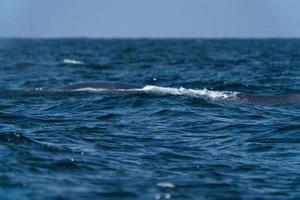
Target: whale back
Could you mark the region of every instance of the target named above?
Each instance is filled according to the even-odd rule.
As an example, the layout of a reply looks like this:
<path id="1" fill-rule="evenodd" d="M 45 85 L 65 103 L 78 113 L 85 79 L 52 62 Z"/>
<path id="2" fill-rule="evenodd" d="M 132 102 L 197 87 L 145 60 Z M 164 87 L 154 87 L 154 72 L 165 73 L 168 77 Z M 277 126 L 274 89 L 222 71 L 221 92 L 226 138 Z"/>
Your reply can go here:
<path id="1" fill-rule="evenodd" d="M 99 89 L 111 90 L 130 89 L 137 89 L 142 88 L 141 86 L 132 84 L 127 84 L 115 82 L 96 81 L 92 82 L 90 82 L 78 83 L 69 85 L 62 87 L 56 89 L 61 90 L 68 91 L 77 90 L 78 90 L 86 88 Z"/>
<path id="2" fill-rule="evenodd" d="M 278 104 L 295 103 L 299 103 L 300 101 L 300 92 L 298 92 L 293 94 L 274 96 L 262 96 L 250 94 L 240 93 L 236 95 L 236 99 L 237 101 L 242 103 L 259 104 Z M 140 89 L 144 88 L 144 86 L 115 82 L 97 81 L 93 81 L 95 82 L 87 82 L 71 84 L 63 87 L 57 88 L 56 87 L 56 91 L 73 91 L 85 89 L 96 89 L 102 90 L 100 89 L 107 90 L 117 90 L 136 89 Z"/>
<path id="3" fill-rule="evenodd" d="M 237 95 L 238 102 L 239 101 L 243 103 L 262 104 L 280 104 L 295 103 L 299 103 L 300 101 L 300 93 L 296 93 L 292 94 L 275 96 L 262 96 L 247 94 L 241 94 L 241 93 Z"/>

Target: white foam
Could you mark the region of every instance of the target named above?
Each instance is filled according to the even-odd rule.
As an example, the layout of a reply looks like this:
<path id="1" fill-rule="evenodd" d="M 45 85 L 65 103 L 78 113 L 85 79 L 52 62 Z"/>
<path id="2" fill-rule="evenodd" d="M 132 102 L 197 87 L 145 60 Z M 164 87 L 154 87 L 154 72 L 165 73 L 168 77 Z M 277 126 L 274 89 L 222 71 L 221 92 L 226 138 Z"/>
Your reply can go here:
<path id="1" fill-rule="evenodd" d="M 87 87 L 83 87 L 85 88 L 81 88 L 70 90 L 73 91 L 86 91 L 97 92 L 106 91 L 110 91 L 107 89 L 97 88 Z"/>
<path id="2" fill-rule="evenodd" d="M 168 87 L 162 87 L 150 85 L 148 85 L 140 89 L 120 89 L 110 90 L 113 91 L 118 91 L 122 92 L 126 91 L 131 92 L 145 93 L 167 95 L 187 96 L 191 97 L 202 98 L 209 98 L 214 100 L 217 99 L 222 99 L 235 100 L 237 92 L 236 92 L 214 91 L 205 89 L 187 89 L 182 87 L 178 88 Z M 84 88 L 80 88 L 72 91 L 86 91 L 97 92 L 110 91 L 109 89 L 97 88 L 88 87 Z"/>
<path id="3" fill-rule="evenodd" d="M 181 96 L 200 97 L 205 97 L 213 99 L 235 99 L 237 93 L 235 92 L 214 91 L 213 91 L 205 89 L 187 89 L 182 87 L 178 88 L 165 87 L 153 86 L 149 85 L 139 90 L 151 93 L 162 94 L 168 94 Z"/>
<path id="4" fill-rule="evenodd" d="M 63 62 L 65 64 L 85 64 L 83 62 L 72 59 L 64 59 Z"/>
<path id="5" fill-rule="evenodd" d="M 165 188 L 175 188 L 175 184 L 170 182 L 160 182 L 162 183 L 157 183 L 157 186 Z"/>

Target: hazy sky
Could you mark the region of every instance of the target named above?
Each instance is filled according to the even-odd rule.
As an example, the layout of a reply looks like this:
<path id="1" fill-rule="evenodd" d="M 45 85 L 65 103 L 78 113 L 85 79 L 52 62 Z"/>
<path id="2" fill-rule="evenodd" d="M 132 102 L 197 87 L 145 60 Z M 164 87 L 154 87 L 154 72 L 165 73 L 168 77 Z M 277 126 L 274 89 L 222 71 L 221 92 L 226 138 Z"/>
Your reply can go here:
<path id="1" fill-rule="evenodd" d="M 0 36 L 9 37 L 300 37 L 300 0 L 0 0 Z"/>

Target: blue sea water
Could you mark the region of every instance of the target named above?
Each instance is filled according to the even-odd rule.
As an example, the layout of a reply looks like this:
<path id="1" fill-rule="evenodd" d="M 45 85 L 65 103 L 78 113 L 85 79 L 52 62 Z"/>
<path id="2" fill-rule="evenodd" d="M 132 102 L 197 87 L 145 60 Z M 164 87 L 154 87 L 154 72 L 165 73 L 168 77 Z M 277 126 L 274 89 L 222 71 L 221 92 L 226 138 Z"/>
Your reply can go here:
<path id="1" fill-rule="evenodd" d="M 0 39 L 0 200 L 28 200 L 145 199 L 300 199 L 300 103 L 270 104 L 254 104 L 235 101 L 235 94 L 240 93 L 248 93 L 258 95 L 279 95 L 297 92 L 300 87 L 300 40 L 291 39 L 279 40 L 186 40 L 172 39 L 168 40 L 84 39 L 55 39 L 49 40 L 27 39 Z M 138 90 L 107 91 L 87 89 L 79 91 L 63 92 L 49 92 L 49 90 L 74 83 L 99 80 L 122 82 L 146 86 Z"/>

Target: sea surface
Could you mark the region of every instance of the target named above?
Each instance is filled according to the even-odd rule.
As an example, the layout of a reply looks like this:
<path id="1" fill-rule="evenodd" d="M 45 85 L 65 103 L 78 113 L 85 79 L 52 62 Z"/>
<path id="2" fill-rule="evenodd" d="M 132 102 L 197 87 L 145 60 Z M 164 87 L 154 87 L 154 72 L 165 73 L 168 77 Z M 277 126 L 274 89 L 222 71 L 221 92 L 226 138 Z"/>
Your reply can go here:
<path id="1" fill-rule="evenodd" d="M 0 200 L 66 200 L 107 199 L 111 200 L 152 199 L 204 200 L 213 199 L 300 199 L 300 103 L 268 104 L 260 104 L 240 102 L 235 99 L 236 94 L 243 93 L 258 95 L 277 95 L 294 93 L 300 89 L 300 40 L 290 39 L 249 40 L 227 39 L 204 40 L 198 39 L 53 39 L 0 39 Z M 89 88 L 75 91 L 53 92 L 55 88 L 88 81 L 110 81 L 141 85 L 143 89 L 131 90 L 96 90 Z"/>

